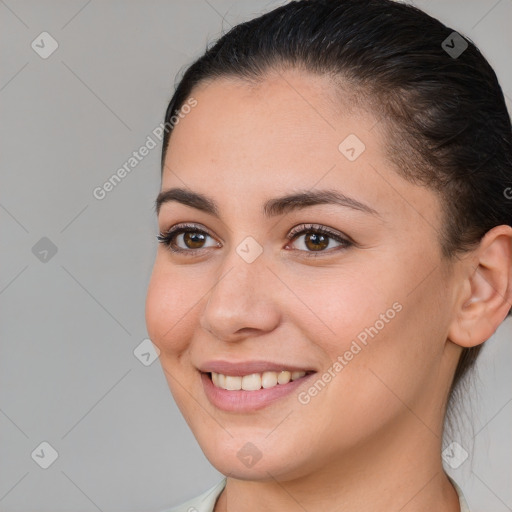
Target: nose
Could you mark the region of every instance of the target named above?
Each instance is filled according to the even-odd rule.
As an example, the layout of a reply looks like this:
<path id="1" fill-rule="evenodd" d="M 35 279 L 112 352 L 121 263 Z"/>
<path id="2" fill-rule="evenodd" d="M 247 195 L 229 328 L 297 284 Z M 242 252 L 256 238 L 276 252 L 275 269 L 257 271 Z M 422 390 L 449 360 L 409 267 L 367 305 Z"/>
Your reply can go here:
<path id="1" fill-rule="evenodd" d="M 276 290 L 278 281 L 273 272 L 267 267 L 263 253 L 252 263 L 246 263 L 233 249 L 233 255 L 225 260 L 209 293 L 208 299 L 201 313 L 200 324 L 202 328 L 209 332 L 218 339 L 230 342 L 238 341 L 250 335 L 254 336 L 274 330 L 280 321 L 280 314 Z"/>

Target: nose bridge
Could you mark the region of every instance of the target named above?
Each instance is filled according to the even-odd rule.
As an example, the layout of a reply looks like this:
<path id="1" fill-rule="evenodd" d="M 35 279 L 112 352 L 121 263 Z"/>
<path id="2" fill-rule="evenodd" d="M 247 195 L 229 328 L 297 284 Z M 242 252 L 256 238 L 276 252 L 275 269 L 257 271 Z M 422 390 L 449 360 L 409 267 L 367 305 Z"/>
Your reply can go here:
<path id="1" fill-rule="evenodd" d="M 244 240 L 237 246 L 233 247 L 219 268 L 217 280 L 209 291 L 209 295 L 201 315 L 201 326 L 220 339 L 230 340 L 241 329 L 269 330 L 273 328 L 278 318 L 278 311 L 268 291 L 273 288 L 265 285 L 272 275 L 267 269 L 262 247 L 258 248 L 254 240 Z"/>

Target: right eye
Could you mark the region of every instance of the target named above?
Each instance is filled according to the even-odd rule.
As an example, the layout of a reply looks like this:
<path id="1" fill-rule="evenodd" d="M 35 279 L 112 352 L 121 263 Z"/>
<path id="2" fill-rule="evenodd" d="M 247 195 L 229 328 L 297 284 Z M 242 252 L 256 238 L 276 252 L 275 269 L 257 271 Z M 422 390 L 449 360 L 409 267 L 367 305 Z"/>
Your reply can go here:
<path id="1" fill-rule="evenodd" d="M 201 250 L 210 247 L 219 247 L 220 243 L 216 242 L 209 246 L 204 246 L 205 241 L 208 237 L 212 238 L 210 234 L 193 224 L 179 224 L 169 229 L 168 231 L 159 233 L 157 236 L 157 240 L 165 245 L 171 251 L 175 253 L 185 253 L 192 256 L 195 251 Z"/>

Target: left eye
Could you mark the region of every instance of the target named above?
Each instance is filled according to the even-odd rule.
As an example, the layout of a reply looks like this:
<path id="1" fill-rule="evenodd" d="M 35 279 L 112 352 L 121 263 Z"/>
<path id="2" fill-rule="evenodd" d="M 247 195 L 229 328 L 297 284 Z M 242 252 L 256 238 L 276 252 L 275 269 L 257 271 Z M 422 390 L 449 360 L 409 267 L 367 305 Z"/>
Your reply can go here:
<path id="1" fill-rule="evenodd" d="M 294 241 L 304 238 L 303 239 L 300 245 L 306 249 L 299 249 L 309 253 L 328 252 L 324 249 L 330 248 L 330 242 L 334 241 L 338 243 L 337 248 L 347 248 L 352 245 L 352 242 L 337 233 L 331 231 L 323 226 L 309 225 L 304 225 L 299 227 L 288 235 L 288 238 Z"/>

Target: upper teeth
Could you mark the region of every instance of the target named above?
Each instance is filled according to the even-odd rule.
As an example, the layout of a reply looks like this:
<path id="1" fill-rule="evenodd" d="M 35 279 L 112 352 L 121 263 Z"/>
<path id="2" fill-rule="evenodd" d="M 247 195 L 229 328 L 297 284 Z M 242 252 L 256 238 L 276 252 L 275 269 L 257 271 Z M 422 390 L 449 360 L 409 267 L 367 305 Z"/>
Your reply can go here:
<path id="1" fill-rule="evenodd" d="M 256 373 L 243 376 L 229 376 L 222 374 L 211 372 L 213 382 L 215 386 L 227 390 L 258 390 L 262 388 L 270 388 L 280 384 L 285 384 L 305 376 L 306 371 L 284 371 L 278 372 L 270 371 L 266 371 L 262 373 Z"/>

